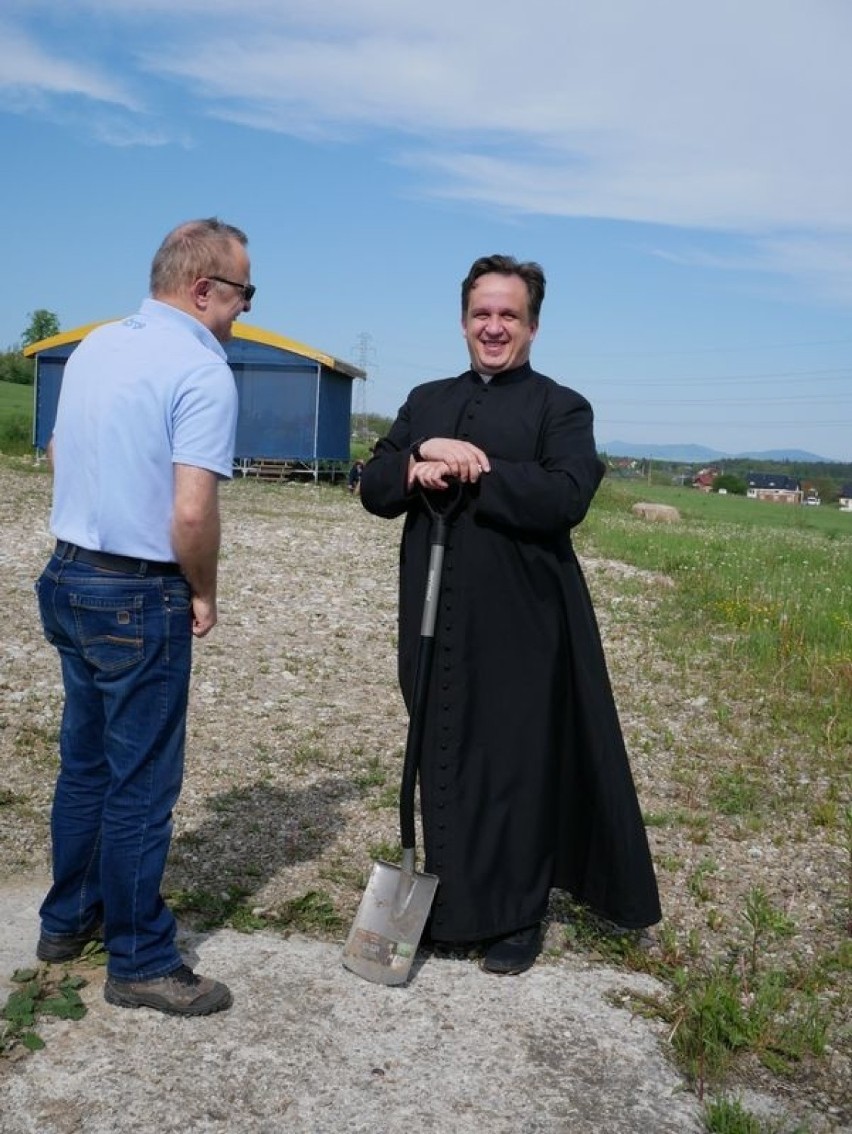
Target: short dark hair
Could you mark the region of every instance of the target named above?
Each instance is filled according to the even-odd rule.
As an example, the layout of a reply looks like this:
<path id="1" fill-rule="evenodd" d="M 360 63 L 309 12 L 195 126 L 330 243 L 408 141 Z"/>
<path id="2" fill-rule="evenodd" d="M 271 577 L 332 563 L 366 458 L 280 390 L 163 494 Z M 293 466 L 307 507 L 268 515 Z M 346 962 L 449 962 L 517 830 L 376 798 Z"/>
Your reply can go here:
<path id="1" fill-rule="evenodd" d="M 182 223 L 170 232 L 164 239 L 153 260 L 150 275 L 150 289 L 152 296 L 172 293 L 178 288 L 204 275 L 228 274 L 234 241 L 246 247 L 249 238 L 241 230 L 216 218 L 212 217 Z"/>
<path id="2" fill-rule="evenodd" d="M 466 317 L 469 303 L 470 293 L 477 280 L 485 274 L 494 273 L 510 276 L 515 275 L 522 279 L 526 286 L 528 295 L 528 315 L 531 323 L 538 325 L 541 307 L 545 293 L 546 282 L 543 270 L 539 264 L 533 261 L 521 262 L 511 256 L 495 254 L 489 256 L 481 257 L 474 262 L 461 286 L 462 317 Z"/>

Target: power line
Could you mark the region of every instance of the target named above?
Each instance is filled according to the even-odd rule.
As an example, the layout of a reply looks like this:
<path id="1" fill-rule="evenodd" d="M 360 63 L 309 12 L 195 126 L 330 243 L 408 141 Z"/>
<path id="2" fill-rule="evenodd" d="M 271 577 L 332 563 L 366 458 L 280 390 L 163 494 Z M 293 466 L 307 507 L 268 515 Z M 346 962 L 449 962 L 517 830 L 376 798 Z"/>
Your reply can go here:
<path id="1" fill-rule="evenodd" d="M 798 395 L 750 398 L 724 398 L 725 406 L 741 406 L 746 407 L 761 406 L 770 407 L 778 405 L 812 405 L 818 403 L 828 403 L 833 406 L 852 404 L 852 397 L 839 398 L 829 394 L 815 394 L 811 393 Z M 609 399 L 621 406 L 636 406 L 673 405 L 677 407 L 690 406 L 714 406 L 719 404 L 721 398 L 713 397 L 697 399 L 687 398 L 678 398 L 674 401 L 663 403 L 651 401 L 647 398 L 633 399 L 614 398 L 608 394 Z M 595 403 L 598 408 L 607 402 L 598 398 Z"/>
<path id="2" fill-rule="evenodd" d="M 683 387 L 692 383 L 712 382 L 721 384 L 730 382 L 764 384 L 776 384 L 814 380 L 825 382 L 852 382 L 852 373 L 847 369 L 835 369 L 826 370 L 787 371 L 777 372 L 763 372 L 756 374 L 699 375 L 679 376 L 668 378 L 646 378 L 639 376 L 612 377 L 584 376 L 583 382 L 599 384 L 622 384 L 635 385 L 640 382 L 642 386 Z"/>
<path id="3" fill-rule="evenodd" d="M 754 430 L 758 428 L 798 427 L 815 428 L 829 427 L 835 428 L 839 425 L 836 419 L 828 421 L 804 421 L 800 418 L 789 420 L 766 419 L 760 422 L 749 421 L 731 422 L 730 418 L 715 421 L 707 418 L 679 419 L 666 418 L 640 419 L 636 418 L 620 419 L 610 417 L 604 413 L 598 412 L 596 416 L 596 426 L 599 431 L 602 421 L 608 426 L 657 426 L 661 428 L 678 427 L 718 427 Z"/>

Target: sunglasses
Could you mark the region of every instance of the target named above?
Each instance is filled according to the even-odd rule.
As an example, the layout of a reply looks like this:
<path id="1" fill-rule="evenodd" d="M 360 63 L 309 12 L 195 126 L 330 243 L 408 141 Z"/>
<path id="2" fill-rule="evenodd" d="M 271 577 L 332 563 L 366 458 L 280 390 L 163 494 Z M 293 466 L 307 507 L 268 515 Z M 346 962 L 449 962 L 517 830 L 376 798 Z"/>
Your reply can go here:
<path id="1" fill-rule="evenodd" d="M 256 293 L 256 286 L 252 284 L 243 284 L 221 277 L 212 275 L 206 278 L 208 278 L 214 281 L 232 286 L 236 288 L 242 292 L 244 302 L 249 303 Z"/>

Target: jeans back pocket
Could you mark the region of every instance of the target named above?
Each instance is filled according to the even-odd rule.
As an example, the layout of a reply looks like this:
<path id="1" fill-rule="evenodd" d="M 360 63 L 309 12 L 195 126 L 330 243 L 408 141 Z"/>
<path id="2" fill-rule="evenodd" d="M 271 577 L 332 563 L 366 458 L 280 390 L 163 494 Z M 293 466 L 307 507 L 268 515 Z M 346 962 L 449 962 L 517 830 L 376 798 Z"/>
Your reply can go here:
<path id="1" fill-rule="evenodd" d="M 98 595 L 79 593 L 68 596 L 73 611 L 79 648 L 88 662 L 103 671 L 116 671 L 128 668 L 140 662 L 144 655 L 143 623 L 144 599 L 142 595 Z"/>

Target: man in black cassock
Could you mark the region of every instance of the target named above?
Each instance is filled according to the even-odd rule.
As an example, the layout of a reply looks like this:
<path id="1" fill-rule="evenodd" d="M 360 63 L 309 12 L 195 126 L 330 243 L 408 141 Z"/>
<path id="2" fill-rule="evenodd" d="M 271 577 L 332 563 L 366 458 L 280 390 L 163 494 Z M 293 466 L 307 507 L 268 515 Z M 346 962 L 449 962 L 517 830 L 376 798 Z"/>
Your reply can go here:
<path id="1" fill-rule="evenodd" d="M 561 888 L 623 928 L 645 928 L 661 919 L 656 881 L 590 597 L 571 543 L 570 530 L 583 520 L 604 473 L 594 442 L 592 407 L 580 394 L 534 371 L 528 362 L 546 286 L 542 268 L 503 255 L 477 259 L 462 285 L 462 324 L 472 368 L 457 376 L 413 388 L 386 438 L 380 440 L 361 477 L 361 500 L 369 512 L 390 518 L 406 513 L 400 556 L 399 677 L 406 704 L 411 704 L 429 555 L 430 521 L 419 492 L 446 492 L 449 477 L 461 482 L 466 500 L 451 525 L 445 556 L 420 775 L 426 870 L 440 878 L 429 930 L 435 944 L 480 946 L 484 970 L 501 974 L 525 972 L 538 956 L 551 886 Z"/>

